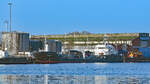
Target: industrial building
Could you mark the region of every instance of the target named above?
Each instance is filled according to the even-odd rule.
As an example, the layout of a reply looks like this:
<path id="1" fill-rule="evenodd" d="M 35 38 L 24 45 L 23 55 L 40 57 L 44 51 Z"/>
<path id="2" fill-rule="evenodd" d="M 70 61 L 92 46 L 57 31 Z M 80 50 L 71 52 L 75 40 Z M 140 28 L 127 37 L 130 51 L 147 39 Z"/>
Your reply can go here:
<path id="1" fill-rule="evenodd" d="M 139 49 L 137 50 L 140 51 L 145 58 L 150 58 L 150 40 L 149 33 L 139 33 L 139 37 L 133 40 L 132 43 L 133 48 Z"/>
<path id="2" fill-rule="evenodd" d="M 19 51 L 20 52 L 28 52 L 29 50 L 29 33 L 21 32 L 2 32 L 2 50 L 5 50 L 7 48 L 9 55 L 17 55 Z"/>
<path id="3" fill-rule="evenodd" d="M 139 37 L 135 39 L 132 40 L 132 46 L 136 48 L 141 47 L 150 47 L 150 40 L 149 33 L 139 33 Z"/>

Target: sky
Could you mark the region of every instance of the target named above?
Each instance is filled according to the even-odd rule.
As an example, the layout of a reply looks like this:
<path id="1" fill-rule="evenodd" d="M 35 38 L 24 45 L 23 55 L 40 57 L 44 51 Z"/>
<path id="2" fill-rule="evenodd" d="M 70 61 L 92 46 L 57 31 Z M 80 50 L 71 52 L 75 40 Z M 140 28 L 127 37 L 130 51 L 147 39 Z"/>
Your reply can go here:
<path id="1" fill-rule="evenodd" d="M 132 33 L 145 32 L 150 33 L 150 0 L 11 0 L 12 4 L 13 2 L 12 9 L 12 30 L 17 31 L 28 32 L 34 35 L 45 34 L 63 34 L 76 31 L 87 31 L 93 33 Z M 0 31 L 6 31 L 6 27 L 5 26 L 4 21 L 9 20 L 9 11 L 8 2 L 10 2 L 10 0 L 0 0 Z"/>

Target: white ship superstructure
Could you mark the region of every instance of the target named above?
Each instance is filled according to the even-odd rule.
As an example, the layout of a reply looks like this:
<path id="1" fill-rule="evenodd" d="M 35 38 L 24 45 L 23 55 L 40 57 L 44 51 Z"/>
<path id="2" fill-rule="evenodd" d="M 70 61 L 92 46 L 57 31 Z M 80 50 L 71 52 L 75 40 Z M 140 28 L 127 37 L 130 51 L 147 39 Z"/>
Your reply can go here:
<path id="1" fill-rule="evenodd" d="M 96 45 L 94 51 L 95 55 L 99 56 L 100 55 L 116 55 L 117 53 L 117 51 L 113 45 L 107 44 L 100 44 L 102 45 L 98 44 L 100 45 Z"/>

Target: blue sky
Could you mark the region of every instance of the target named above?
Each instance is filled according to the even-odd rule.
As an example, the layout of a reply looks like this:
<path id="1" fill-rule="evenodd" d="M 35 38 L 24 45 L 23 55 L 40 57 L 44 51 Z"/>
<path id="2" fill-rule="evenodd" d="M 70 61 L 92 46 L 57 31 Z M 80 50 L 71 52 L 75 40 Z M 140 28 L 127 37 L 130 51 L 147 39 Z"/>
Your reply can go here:
<path id="1" fill-rule="evenodd" d="M 84 31 L 82 30 L 88 31 L 94 33 L 129 33 L 142 32 L 146 32 L 150 33 L 150 0 L 11 0 L 13 4 L 12 21 L 13 21 L 12 26 L 13 30 L 28 32 L 32 34 L 62 34 L 75 31 Z M 0 0 L 0 31 L 4 31 L 6 30 L 5 26 L 4 21 L 9 19 L 8 10 L 8 6 L 7 4 L 10 0 L 4 0 Z"/>

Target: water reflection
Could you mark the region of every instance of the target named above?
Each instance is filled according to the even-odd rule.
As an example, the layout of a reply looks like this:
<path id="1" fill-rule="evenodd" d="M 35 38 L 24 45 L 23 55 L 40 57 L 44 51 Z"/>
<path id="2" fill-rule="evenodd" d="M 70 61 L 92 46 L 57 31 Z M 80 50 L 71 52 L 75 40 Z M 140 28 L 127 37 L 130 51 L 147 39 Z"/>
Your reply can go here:
<path id="1" fill-rule="evenodd" d="M 134 76 L 130 77 L 132 76 L 127 77 L 129 76 L 61 76 L 45 75 L 0 75 L 0 84 L 150 84 L 150 77 L 146 77 Z"/>
<path id="2" fill-rule="evenodd" d="M 98 63 L 94 64 L 96 63 L 76 64 L 71 64 L 67 63 L 68 64 L 37 64 L 21 65 L 23 64 L 17 65 L 5 65 L 1 66 L 0 64 L 0 84 L 150 84 L 150 67 L 150 63 Z"/>

